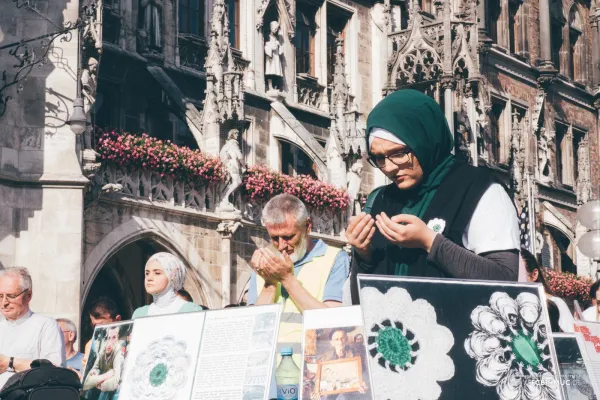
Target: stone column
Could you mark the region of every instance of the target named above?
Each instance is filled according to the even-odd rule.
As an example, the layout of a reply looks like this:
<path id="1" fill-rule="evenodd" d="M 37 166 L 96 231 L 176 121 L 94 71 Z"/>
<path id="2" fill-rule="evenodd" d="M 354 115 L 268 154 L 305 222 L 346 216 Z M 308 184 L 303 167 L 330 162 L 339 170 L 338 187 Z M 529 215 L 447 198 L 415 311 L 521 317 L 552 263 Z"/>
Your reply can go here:
<path id="1" fill-rule="evenodd" d="M 551 26 L 549 4 L 549 0 L 540 0 L 539 5 L 540 38 L 541 50 L 540 67 L 546 69 L 555 69 L 552 63 L 551 50 Z"/>
<path id="2" fill-rule="evenodd" d="M 592 88 L 600 88 L 600 45 L 597 44 L 600 43 L 600 7 L 596 9 L 595 14 L 591 17 L 592 47 Z"/>
<path id="3" fill-rule="evenodd" d="M 221 290 L 222 308 L 231 303 L 231 271 L 233 264 L 231 247 L 233 236 L 241 225 L 240 220 L 225 220 L 218 225 L 217 230 L 222 235 L 220 261 L 222 270 L 221 273 Z"/>
<path id="4" fill-rule="evenodd" d="M 479 36 L 484 38 L 488 38 L 487 15 L 487 7 L 486 0 L 479 0 L 477 7 L 478 27 L 479 32 Z"/>
<path id="5" fill-rule="evenodd" d="M 478 164 L 478 157 L 477 150 L 478 152 L 477 143 L 477 126 L 476 122 L 477 118 L 477 114 L 474 97 L 471 89 L 465 93 L 467 105 L 467 113 L 469 120 L 470 127 L 472 134 L 472 141 L 469 145 L 469 149 L 472 159 L 472 164 L 477 167 Z"/>
<path id="6" fill-rule="evenodd" d="M 444 91 L 444 110 L 447 121 L 451 131 L 452 135 L 454 135 L 454 81 L 453 77 L 449 76 L 444 76 L 441 80 L 441 87 Z M 452 152 L 454 155 L 454 147 Z"/>

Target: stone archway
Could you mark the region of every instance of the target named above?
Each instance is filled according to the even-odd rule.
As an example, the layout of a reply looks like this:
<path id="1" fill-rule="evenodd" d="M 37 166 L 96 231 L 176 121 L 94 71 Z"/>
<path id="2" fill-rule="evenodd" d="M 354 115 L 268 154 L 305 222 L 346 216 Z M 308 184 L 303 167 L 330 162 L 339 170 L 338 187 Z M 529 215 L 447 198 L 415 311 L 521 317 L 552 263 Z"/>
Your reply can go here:
<path id="1" fill-rule="evenodd" d="M 130 220 L 119 226 L 106 235 L 94 248 L 86 259 L 83 266 L 81 290 L 82 308 L 87 298 L 94 280 L 111 257 L 126 246 L 140 240 L 150 240 L 166 250 L 178 255 L 188 266 L 188 278 L 197 289 L 197 295 L 191 294 L 194 298 L 210 308 L 220 305 L 219 290 L 214 288 L 209 274 L 208 265 L 200 257 L 194 247 L 173 223 L 140 217 L 132 217 Z"/>

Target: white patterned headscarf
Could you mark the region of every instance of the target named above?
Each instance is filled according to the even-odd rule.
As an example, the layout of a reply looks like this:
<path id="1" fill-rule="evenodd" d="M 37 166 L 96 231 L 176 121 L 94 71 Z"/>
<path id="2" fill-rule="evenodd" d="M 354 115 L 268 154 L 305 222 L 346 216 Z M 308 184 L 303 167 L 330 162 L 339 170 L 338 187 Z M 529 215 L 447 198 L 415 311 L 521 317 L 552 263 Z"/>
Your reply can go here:
<path id="1" fill-rule="evenodd" d="M 168 278 L 169 283 L 166 291 L 170 290 L 176 292 L 183 288 L 186 276 L 186 268 L 182 261 L 176 256 L 167 252 L 159 252 L 150 257 L 146 265 L 155 260 L 159 264 L 160 264 Z"/>

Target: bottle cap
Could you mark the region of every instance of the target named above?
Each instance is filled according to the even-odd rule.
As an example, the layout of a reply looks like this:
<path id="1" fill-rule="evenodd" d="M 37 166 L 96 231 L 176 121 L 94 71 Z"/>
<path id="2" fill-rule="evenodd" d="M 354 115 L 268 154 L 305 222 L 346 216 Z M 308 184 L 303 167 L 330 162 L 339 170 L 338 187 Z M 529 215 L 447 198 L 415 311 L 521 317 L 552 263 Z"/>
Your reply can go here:
<path id="1" fill-rule="evenodd" d="M 293 353 L 293 348 L 289 347 L 285 347 L 287 348 L 281 348 L 280 351 L 281 356 L 291 356 Z"/>

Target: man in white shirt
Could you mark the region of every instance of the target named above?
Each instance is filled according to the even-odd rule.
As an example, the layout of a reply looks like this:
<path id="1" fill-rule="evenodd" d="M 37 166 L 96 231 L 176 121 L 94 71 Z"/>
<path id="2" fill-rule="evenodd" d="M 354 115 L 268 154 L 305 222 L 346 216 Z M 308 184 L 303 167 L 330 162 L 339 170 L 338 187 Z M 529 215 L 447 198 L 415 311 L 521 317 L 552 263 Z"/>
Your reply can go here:
<path id="1" fill-rule="evenodd" d="M 0 310 L 5 319 L 0 322 L 0 389 L 15 372 L 19 372 L 29 369 L 32 361 L 36 359 L 47 359 L 59 367 L 65 364 L 65 355 L 62 332 L 58 324 L 54 319 L 33 313 L 29 307 L 32 296 L 32 280 L 26 268 L 15 267 L 0 270 Z"/>

